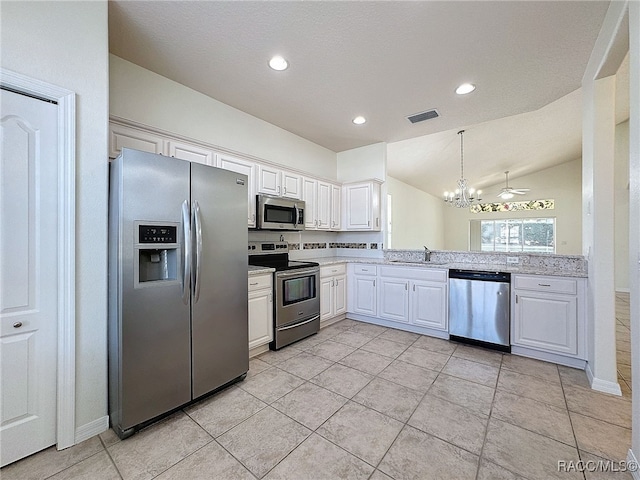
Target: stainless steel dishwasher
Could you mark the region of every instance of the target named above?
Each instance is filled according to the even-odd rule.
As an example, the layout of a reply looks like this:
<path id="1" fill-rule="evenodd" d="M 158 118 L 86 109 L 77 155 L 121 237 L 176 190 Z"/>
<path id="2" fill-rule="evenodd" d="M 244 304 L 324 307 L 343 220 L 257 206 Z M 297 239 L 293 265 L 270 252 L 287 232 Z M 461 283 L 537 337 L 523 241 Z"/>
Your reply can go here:
<path id="1" fill-rule="evenodd" d="M 451 340 L 474 344 L 496 349 L 510 353 L 510 274 L 499 272 L 471 271 L 451 269 L 449 273 L 449 331 Z"/>

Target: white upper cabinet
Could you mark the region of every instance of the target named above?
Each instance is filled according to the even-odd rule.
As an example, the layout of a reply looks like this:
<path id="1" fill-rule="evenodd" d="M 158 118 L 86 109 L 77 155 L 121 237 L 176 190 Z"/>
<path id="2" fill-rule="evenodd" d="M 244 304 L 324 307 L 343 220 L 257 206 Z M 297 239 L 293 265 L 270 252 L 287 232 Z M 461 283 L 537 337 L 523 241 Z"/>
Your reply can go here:
<path id="1" fill-rule="evenodd" d="M 305 203 L 304 220 L 306 230 L 316 230 L 318 227 L 317 210 L 316 206 L 318 181 L 314 179 L 305 177 L 303 180 L 302 199 Z"/>
<path id="2" fill-rule="evenodd" d="M 248 227 L 254 228 L 256 225 L 256 175 L 257 165 L 253 162 L 223 154 L 218 154 L 216 157 L 216 166 L 220 168 L 247 175 L 248 179 Z"/>
<path id="3" fill-rule="evenodd" d="M 298 199 L 302 199 L 302 177 L 301 175 L 283 170 L 281 172 L 282 192 L 281 196 L 289 198 Z"/>
<path id="4" fill-rule="evenodd" d="M 109 140 L 109 154 L 110 158 L 116 158 L 121 152 L 121 148 L 129 148 L 151 153 L 166 155 L 168 147 L 166 138 L 158 134 L 132 127 L 115 123 L 110 123 L 109 127 L 110 131 Z"/>
<path id="5" fill-rule="evenodd" d="M 270 166 L 258 165 L 258 192 L 269 195 L 280 196 L 281 190 L 281 183 L 280 170 Z"/>
<path id="6" fill-rule="evenodd" d="M 298 174 L 266 165 L 258 165 L 258 191 L 259 193 L 296 199 L 301 199 L 302 195 L 302 176 Z"/>
<path id="7" fill-rule="evenodd" d="M 305 229 L 310 230 L 340 230 L 340 217 L 339 212 L 336 216 L 335 210 L 340 211 L 340 193 L 341 189 L 339 186 L 313 178 L 305 177 L 303 180 L 303 191 L 302 198 L 305 202 Z M 334 194 L 337 189 L 338 195 Z"/>
<path id="8" fill-rule="evenodd" d="M 247 175 L 248 179 L 248 227 L 256 228 L 256 197 L 258 193 L 305 201 L 305 228 L 311 230 L 327 230 L 338 231 L 344 229 L 345 210 L 342 205 L 344 198 L 351 198 L 351 203 L 347 215 L 351 220 L 349 230 L 380 230 L 380 185 L 374 180 L 346 186 L 345 195 L 342 185 L 310 177 L 305 177 L 298 173 L 266 164 L 258 163 L 241 155 L 235 156 L 216 152 L 216 147 L 202 142 L 154 130 L 153 128 L 128 122 L 123 119 L 111 118 L 109 125 L 109 158 L 116 158 L 124 147 L 173 157 L 196 163 L 210 165 Z"/>
<path id="9" fill-rule="evenodd" d="M 317 196 L 317 203 L 316 207 L 317 215 L 318 229 L 323 230 L 329 230 L 331 227 L 331 186 L 329 183 L 318 181 Z"/>
<path id="10" fill-rule="evenodd" d="M 380 184 L 378 181 L 369 181 L 365 182 L 353 183 L 343 185 L 344 198 L 345 226 L 345 230 L 380 231 L 381 227 Z"/>
<path id="11" fill-rule="evenodd" d="M 331 217 L 330 230 L 339 230 L 342 228 L 341 215 L 342 208 L 341 207 L 341 197 L 342 187 L 339 185 L 331 184 Z"/>
<path id="12" fill-rule="evenodd" d="M 169 156 L 186 160 L 191 162 L 215 166 L 215 153 L 210 149 L 192 144 L 173 140 L 167 140 Z"/>

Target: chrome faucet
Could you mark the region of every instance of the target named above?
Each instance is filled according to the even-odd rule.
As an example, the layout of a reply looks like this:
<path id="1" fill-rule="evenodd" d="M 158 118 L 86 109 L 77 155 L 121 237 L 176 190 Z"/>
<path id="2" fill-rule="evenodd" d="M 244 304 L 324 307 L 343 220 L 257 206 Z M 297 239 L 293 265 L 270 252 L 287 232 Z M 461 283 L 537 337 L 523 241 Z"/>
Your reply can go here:
<path id="1" fill-rule="evenodd" d="M 425 246 L 424 245 L 425 250 L 424 255 L 424 261 L 426 262 L 430 262 L 431 258 L 431 254 L 432 252 Z"/>

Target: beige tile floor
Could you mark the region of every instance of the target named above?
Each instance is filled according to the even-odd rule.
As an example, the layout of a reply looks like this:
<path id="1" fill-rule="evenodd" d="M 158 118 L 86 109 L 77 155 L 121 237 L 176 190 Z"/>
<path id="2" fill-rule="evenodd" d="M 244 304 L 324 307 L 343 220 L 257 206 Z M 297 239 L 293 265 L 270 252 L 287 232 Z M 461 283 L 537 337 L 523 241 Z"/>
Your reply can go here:
<path id="1" fill-rule="evenodd" d="M 252 359 L 248 379 L 165 419 L 121 442 L 111 430 L 64 451 L 49 449 L 0 470 L 1 479 L 222 479 L 465 479 L 631 479 L 629 473 L 558 472 L 558 462 L 624 460 L 630 445 L 631 404 L 629 356 L 619 355 L 619 371 L 624 394 L 622 398 L 591 391 L 582 371 L 368 324 L 345 320 L 293 346 Z M 618 347 L 621 352 L 629 352 L 628 296 L 620 295 L 618 299 Z"/>

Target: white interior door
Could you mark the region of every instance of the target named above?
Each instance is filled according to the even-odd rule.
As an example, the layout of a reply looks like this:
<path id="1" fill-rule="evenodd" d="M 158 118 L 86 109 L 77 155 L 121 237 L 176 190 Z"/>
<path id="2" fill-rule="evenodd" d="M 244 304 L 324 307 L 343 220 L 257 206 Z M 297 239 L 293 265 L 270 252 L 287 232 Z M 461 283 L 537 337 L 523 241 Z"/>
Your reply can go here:
<path id="1" fill-rule="evenodd" d="M 5 465 L 56 443 L 57 277 L 58 168 L 57 163 L 57 105 L 8 91 L 2 89 L 0 98 L 2 107 L 0 142 L 0 378 L 1 405 L 0 442 L 0 465 Z"/>

